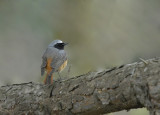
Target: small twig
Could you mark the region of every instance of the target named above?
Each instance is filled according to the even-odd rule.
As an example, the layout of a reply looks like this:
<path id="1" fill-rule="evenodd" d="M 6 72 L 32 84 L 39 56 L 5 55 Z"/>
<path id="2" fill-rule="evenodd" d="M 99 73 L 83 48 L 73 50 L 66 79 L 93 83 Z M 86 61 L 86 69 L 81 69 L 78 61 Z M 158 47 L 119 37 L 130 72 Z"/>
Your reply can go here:
<path id="1" fill-rule="evenodd" d="M 147 61 L 141 58 L 139 58 L 143 63 L 147 65 L 149 63 Z"/>

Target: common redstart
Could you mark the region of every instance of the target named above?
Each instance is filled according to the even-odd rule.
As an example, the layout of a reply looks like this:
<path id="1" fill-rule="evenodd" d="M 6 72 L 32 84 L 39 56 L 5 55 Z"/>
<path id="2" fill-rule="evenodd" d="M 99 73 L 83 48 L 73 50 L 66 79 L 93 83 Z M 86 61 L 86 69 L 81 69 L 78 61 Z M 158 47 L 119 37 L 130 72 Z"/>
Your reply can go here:
<path id="1" fill-rule="evenodd" d="M 46 75 L 44 80 L 44 84 L 52 84 L 53 82 L 53 74 L 54 72 L 58 72 L 58 75 L 67 65 L 67 57 L 66 53 L 64 49 L 64 46 L 68 44 L 69 43 L 64 43 L 60 40 L 55 40 L 51 42 L 48 46 L 42 57 L 41 73 L 41 76 L 43 76 L 46 70 Z"/>

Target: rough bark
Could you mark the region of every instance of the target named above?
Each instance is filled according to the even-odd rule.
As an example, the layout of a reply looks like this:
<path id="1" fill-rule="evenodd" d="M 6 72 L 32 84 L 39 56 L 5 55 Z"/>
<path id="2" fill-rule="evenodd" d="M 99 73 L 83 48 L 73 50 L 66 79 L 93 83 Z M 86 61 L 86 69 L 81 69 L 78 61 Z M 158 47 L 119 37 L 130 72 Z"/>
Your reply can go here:
<path id="1" fill-rule="evenodd" d="M 129 110 L 135 108 L 140 108 L 145 107 L 149 110 L 151 114 L 154 114 L 160 110 L 160 58 L 153 58 L 155 59 L 145 60 L 131 64 L 124 65 L 100 72 L 90 72 L 86 74 L 62 81 L 54 81 L 54 85 L 46 85 L 30 82 L 31 83 L 16 84 L 4 86 L 0 87 L 0 115 L 8 115 L 12 114 L 17 115 L 21 114 L 36 115 L 69 115 L 76 114 L 87 115 L 89 114 L 96 115 L 124 110 Z"/>

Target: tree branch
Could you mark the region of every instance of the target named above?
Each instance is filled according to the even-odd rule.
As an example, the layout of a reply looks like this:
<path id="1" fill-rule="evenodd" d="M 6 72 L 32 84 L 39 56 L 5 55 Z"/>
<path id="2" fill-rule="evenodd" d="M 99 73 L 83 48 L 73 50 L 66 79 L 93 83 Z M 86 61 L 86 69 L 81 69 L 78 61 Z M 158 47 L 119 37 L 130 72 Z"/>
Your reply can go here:
<path id="1" fill-rule="evenodd" d="M 53 85 L 46 85 L 30 82 L 31 83 L 16 84 L 4 86 L 0 87 L 0 114 L 16 114 L 14 115 L 23 114 L 29 114 L 40 115 L 38 114 L 47 115 L 64 115 L 81 114 L 86 115 L 90 114 L 95 115 L 107 113 L 114 112 L 122 110 L 129 110 L 129 109 L 146 107 L 153 115 L 157 112 L 159 112 L 160 106 L 160 58 L 156 58 L 152 59 L 143 61 L 125 65 L 100 72 L 92 72 L 79 76 L 61 82 L 55 81 Z"/>

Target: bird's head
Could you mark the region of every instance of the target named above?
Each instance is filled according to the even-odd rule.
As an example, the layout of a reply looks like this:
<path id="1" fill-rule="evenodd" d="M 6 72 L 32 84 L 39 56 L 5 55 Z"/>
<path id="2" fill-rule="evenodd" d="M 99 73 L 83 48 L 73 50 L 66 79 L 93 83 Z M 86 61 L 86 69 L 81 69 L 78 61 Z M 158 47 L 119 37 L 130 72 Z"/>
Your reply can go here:
<path id="1" fill-rule="evenodd" d="M 48 47 L 54 47 L 60 50 L 63 50 L 65 45 L 69 44 L 67 43 L 65 43 L 60 40 L 54 40 L 54 41 L 50 43 Z"/>

